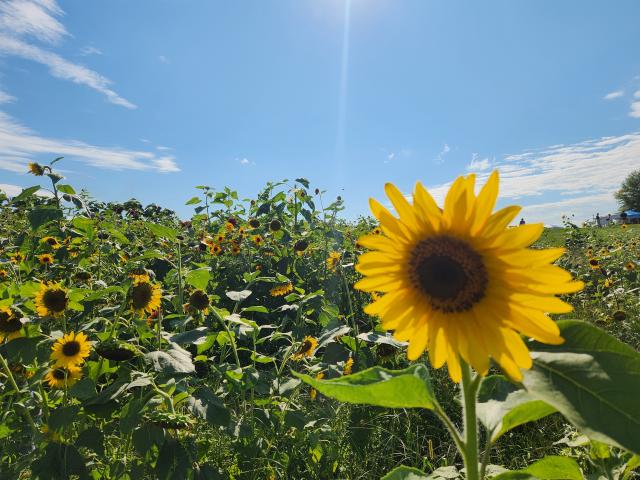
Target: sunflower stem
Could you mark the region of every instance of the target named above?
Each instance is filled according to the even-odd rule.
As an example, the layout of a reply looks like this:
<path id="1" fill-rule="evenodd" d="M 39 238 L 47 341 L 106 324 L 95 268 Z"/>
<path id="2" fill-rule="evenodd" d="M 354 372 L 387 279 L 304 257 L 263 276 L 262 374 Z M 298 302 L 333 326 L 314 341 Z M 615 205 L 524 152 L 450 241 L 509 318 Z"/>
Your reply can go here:
<path id="1" fill-rule="evenodd" d="M 9 366 L 2 354 L 0 354 L 0 362 L 2 365 L 4 371 L 8 378 L 9 382 L 14 390 L 16 394 L 20 394 L 20 389 L 17 384 Z M 34 431 L 37 431 L 37 428 L 35 424 L 31 415 L 26 406 L 25 406 L 22 412 L 24 416 L 27 420 Z"/>
<path id="2" fill-rule="evenodd" d="M 479 377 L 473 377 L 471 369 L 461 358 L 462 380 L 463 411 L 464 431 L 464 450 L 463 455 L 467 480 L 480 480 L 478 465 L 478 428 L 477 421 L 476 404 L 478 389 L 480 384 Z"/>

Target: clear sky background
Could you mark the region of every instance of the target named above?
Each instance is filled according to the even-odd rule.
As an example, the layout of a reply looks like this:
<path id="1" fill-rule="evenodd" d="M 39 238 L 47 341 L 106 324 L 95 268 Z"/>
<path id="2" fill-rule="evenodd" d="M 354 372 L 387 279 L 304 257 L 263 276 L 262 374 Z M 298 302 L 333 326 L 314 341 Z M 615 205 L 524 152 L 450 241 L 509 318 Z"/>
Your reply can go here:
<path id="1" fill-rule="evenodd" d="M 154 202 L 189 215 L 185 201 L 195 194 L 194 185 L 229 186 L 244 196 L 254 195 L 267 181 L 305 176 L 316 186 L 345 199 L 348 217 L 368 213 L 368 196 L 383 197 L 383 183 L 390 181 L 409 194 L 416 180 L 421 180 L 441 198 L 450 180 L 472 170 L 484 179 L 493 168 L 501 169 L 503 203 L 522 203 L 526 220 L 559 225 L 561 214 L 575 213 L 578 220 L 617 210 L 612 194 L 629 171 L 640 167 L 640 1 L 579 1 L 291 0 L 201 1 L 155 0 L 66 1 L 60 0 L 0 0 L 0 186 L 11 193 L 37 181 L 24 173 L 28 162 L 66 156 L 60 167 L 72 185 L 87 188 L 97 199 Z"/>

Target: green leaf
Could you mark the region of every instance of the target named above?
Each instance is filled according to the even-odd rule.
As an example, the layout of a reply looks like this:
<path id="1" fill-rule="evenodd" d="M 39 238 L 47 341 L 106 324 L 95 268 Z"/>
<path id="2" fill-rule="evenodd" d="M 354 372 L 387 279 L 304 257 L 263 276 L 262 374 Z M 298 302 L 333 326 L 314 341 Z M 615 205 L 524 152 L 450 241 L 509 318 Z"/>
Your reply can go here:
<path id="1" fill-rule="evenodd" d="M 232 300 L 238 302 L 240 302 L 244 300 L 249 297 L 252 293 L 252 291 L 248 290 L 243 290 L 241 291 L 230 291 L 226 292 L 227 297 L 228 297 Z"/>
<path id="2" fill-rule="evenodd" d="M 201 200 L 199 197 L 195 196 L 194 196 L 185 203 L 185 205 L 192 205 L 197 204 L 201 202 Z"/>
<path id="3" fill-rule="evenodd" d="M 162 225 L 149 222 L 145 222 L 145 224 L 150 231 L 155 235 L 159 237 L 163 237 L 171 239 L 175 239 L 178 233 L 173 229 L 169 227 Z"/>
<path id="4" fill-rule="evenodd" d="M 523 480 L 527 479 L 548 480 L 583 480 L 584 477 L 575 459 L 569 457 L 553 456 L 548 456 L 537 461 L 525 469 L 503 473 L 495 477 L 494 480 Z"/>
<path id="5" fill-rule="evenodd" d="M 269 313 L 269 312 L 268 308 L 260 305 L 256 305 L 258 306 L 252 306 L 245 308 L 242 309 L 242 312 L 252 312 L 265 313 Z"/>
<path id="6" fill-rule="evenodd" d="M 210 268 L 206 267 L 207 268 L 201 268 L 189 271 L 185 276 L 185 282 L 190 285 L 197 289 L 205 290 L 208 283 L 211 277 Z"/>
<path id="7" fill-rule="evenodd" d="M 532 396 L 554 407 L 583 433 L 593 439 L 628 450 L 635 454 L 640 453 L 640 360 L 640 354 L 608 334 L 588 323 L 572 320 L 558 322 L 565 343 L 559 346 L 536 344 L 531 348 L 534 364 L 531 370 L 524 372 L 523 384 Z"/>
<path id="8" fill-rule="evenodd" d="M 145 354 L 145 358 L 150 362 L 155 370 L 167 373 L 191 373 L 195 372 L 195 368 L 192 362 L 190 353 L 180 347 L 176 344 L 172 344 L 172 347 L 167 351 L 156 351 Z"/>
<path id="9" fill-rule="evenodd" d="M 544 402 L 536 399 L 526 391 L 520 389 L 501 376 L 495 375 L 484 379 L 478 399 L 477 410 L 478 418 L 490 433 L 493 442 L 508 431 L 522 424 L 540 419 L 555 412 L 555 409 Z"/>
<path id="10" fill-rule="evenodd" d="M 390 472 L 380 479 L 383 480 L 426 480 L 429 478 L 426 473 L 421 470 L 415 468 L 409 467 L 403 465 L 395 468 Z"/>
<path id="11" fill-rule="evenodd" d="M 100 455 L 104 455 L 104 435 L 101 430 L 96 427 L 89 427 L 89 428 L 80 433 L 75 443 L 76 447 L 83 447 L 88 448 Z"/>
<path id="12" fill-rule="evenodd" d="M 32 230 L 37 230 L 41 226 L 51 221 L 57 220 L 62 218 L 62 214 L 61 210 L 56 207 L 38 207 L 28 212 L 27 216 L 31 226 Z"/>
<path id="13" fill-rule="evenodd" d="M 195 391 L 186 401 L 192 413 L 197 416 L 204 419 L 213 426 L 228 426 L 230 419 L 230 413 L 220 398 L 215 395 L 210 389 L 204 387 Z"/>
<path id="14" fill-rule="evenodd" d="M 31 196 L 37 192 L 41 188 L 38 184 L 38 186 L 34 186 L 23 189 L 20 194 L 19 194 L 12 199 L 12 203 L 17 203 L 15 202 L 21 201 Z"/>
<path id="15" fill-rule="evenodd" d="M 58 191 L 66 194 L 74 195 L 77 193 L 76 192 L 71 185 L 65 184 L 60 184 L 62 185 L 57 185 L 57 189 Z"/>
<path id="16" fill-rule="evenodd" d="M 349 403 L 362 404 L 392 408 L 420 408 L 433 409 L 435 400 L 431 385 L 429 373 L 425 365 L 417 364 L 403 370 L 391 370 L 380 367 L 375 367 L 350 375 L 328 380 L 318 380 L 309 376 L 295 372 L 293 374 L 314 388 L 325 396 Z"/>
<path id="17" fill-rule="evenodd" d="M 76 405 L 72 406 L 60 407 L 55 410 L 51 412 L 48 422 L 48 426 L 53 430 L 58 430 L 66 426 L 70 425 L 77 419 L 80 407 Z"/>
<path id="18" fill-rule="evenodd" d="M 209 329 L 206 327 L 198 327 L 196 329 L 181 333 L 176 334 L 171 337 L 171 342 L 181 344 L 190 344 L 197 345 L 201 344 L 205 342 L 209 333 Z"/>

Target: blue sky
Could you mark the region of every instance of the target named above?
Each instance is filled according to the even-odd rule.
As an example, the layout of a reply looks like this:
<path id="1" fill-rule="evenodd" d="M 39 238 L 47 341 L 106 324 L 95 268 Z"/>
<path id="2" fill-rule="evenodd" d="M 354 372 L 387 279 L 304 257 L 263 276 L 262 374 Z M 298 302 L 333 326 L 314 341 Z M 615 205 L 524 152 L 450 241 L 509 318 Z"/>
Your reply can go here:
<path id="1" fill-rule="evenodd" d="M 304 176 L 330 195 L 343 195 L 349 217 L 367 213 L 368 196 L 383 197 L 383 183 L 390 181 L 409 194 L 416 180 L 421 180 L 440 197 L 455 176 L 474 170 L 483 179 L 494 167 L 502 170 L 504 203 L 522 203 L 526 220 L 558 224 L 562 213 L 574 213 L 580 219 L 616 210 L 612 194 L 628 172 L 640 165 L 640 46 L 640 2 L 531 1 L 327 0 L 178 1 L 154 0 L 95 2 L 43 0 L 2 0 L 0 7 L 0 186 L 9 192 L 35 183 L 25 172 L 28 161 L 67 157 L 60 165 L 70 184 L 86 188 L 100 200 L 124 200 L 134 197 L 189 213 L 183 203 L 194 194 L 194 185 L 229 186 L 244 196 L 254 195 L 267 181 Z"/>

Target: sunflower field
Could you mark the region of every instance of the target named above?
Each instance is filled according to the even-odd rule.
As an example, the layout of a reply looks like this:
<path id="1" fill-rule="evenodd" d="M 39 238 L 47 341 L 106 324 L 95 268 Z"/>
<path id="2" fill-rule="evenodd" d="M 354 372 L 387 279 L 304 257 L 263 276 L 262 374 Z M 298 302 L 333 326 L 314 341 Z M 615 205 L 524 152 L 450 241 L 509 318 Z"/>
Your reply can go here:
<path id="1" fill-rule="evenodd" d="M 517 206 L 494 210 L 498 189 L 497 172 L 476 189 L 474 175 L 458 178 L 440 207 L 419 183 L 410 202 L 391 184 L 385 189 L 390 200 L 371 201 L 373 217 L 345 220 L 342 198 L 331 199 L 303 178 L 268 184 L 254 199 L 241 199 L 235 191 L 201 186 L 186 203 L 194 209 L 188 221 L 164 208 L 138 202 L 102 203 L 68 185 L 55 170 L 57 159 L 49 165 L 30 164 L 30 173 L 42 182 L 11 198 L 0 195 L 0 479 L 343 479 L 633 479 L 640 463 L 640 226 L 620 225 L 603 228 L 573 225 L 544 231 L 541 225 L 508 226 L 520 211 Z"/>

